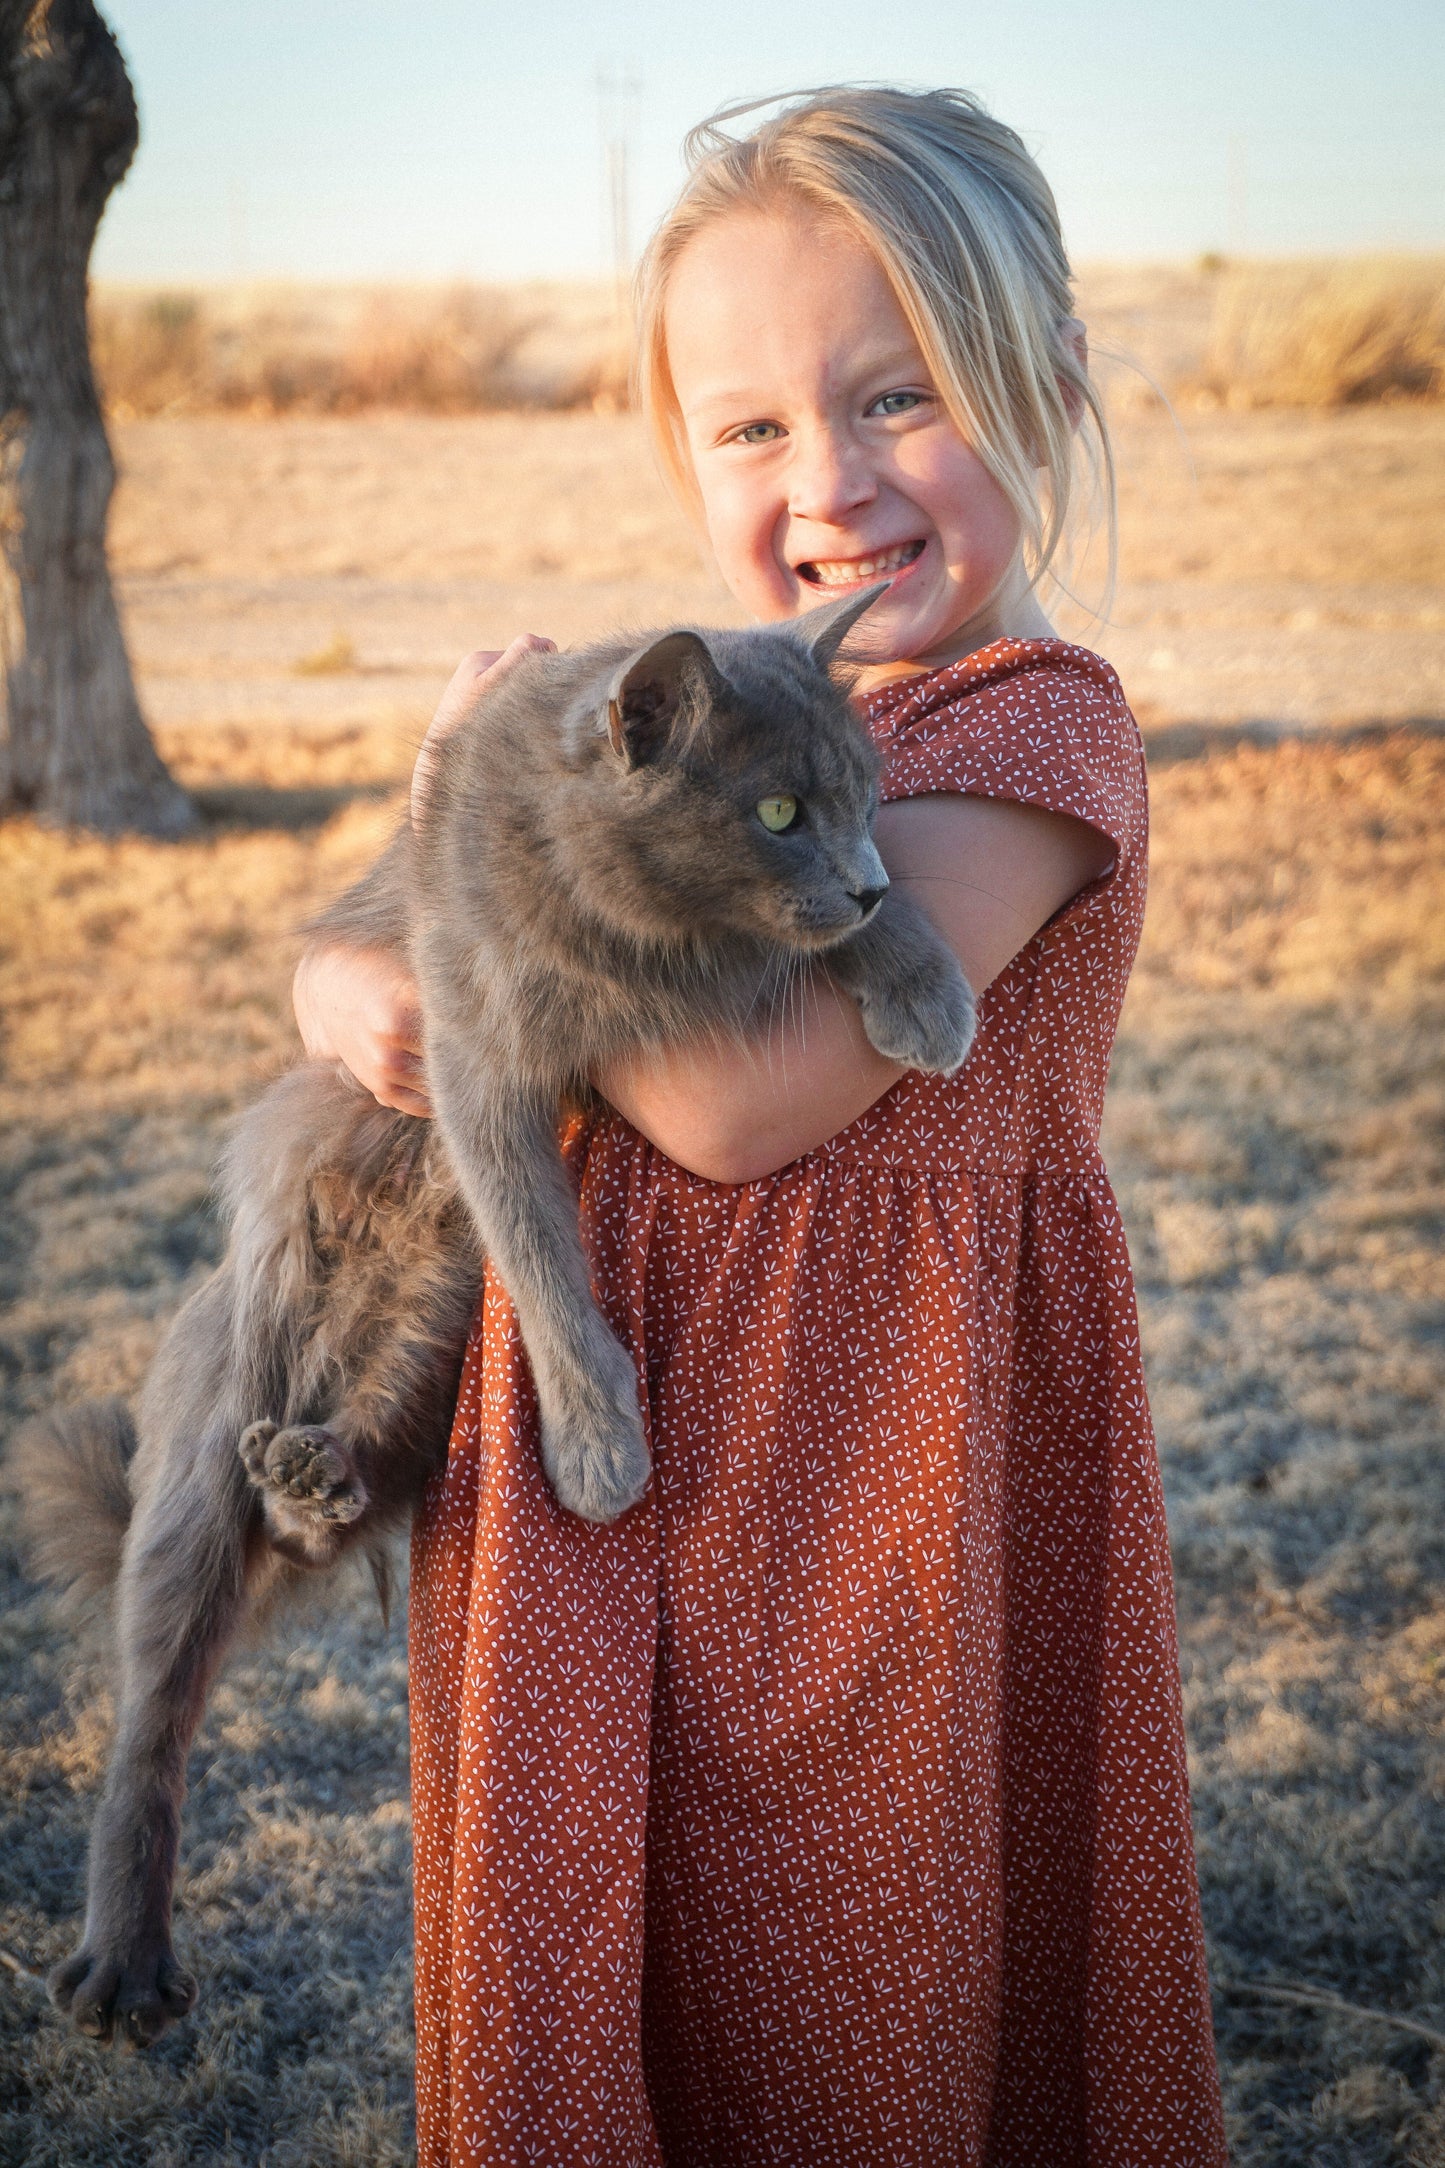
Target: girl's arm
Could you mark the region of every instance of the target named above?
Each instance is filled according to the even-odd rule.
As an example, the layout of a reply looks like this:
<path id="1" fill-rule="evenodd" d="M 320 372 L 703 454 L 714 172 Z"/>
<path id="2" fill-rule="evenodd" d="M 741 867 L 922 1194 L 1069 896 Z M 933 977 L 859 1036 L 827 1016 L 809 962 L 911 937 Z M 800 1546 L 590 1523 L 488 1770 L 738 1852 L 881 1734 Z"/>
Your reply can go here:
<path id="1" fill-rule="evenodd" d="M 593 1080 L 604 1096 L 665 1154 L 704 1178 L 730 1183 L 758 1179 L 808 1152 L 845 1127 L 893 1085 L 902 1072 L 867 1043 L 856 1006 L 823 981 L 800 1012 L 786 1014 L 764 1040 L 746 1046 L 724 1041 L 648 1054 L 613 1066 Z M 937 794 L 887 805 L 877 817 L 876 838 L 891 876 L 917 897 L 952 946 L 978 995 L 1053 914 L 1110 865 L 1114 851 L 1104 837 L 1079 820 L 1006 801 Z M 305 951 L 292 986 L 302 1040 L 311 1058 L 340 1060 L 382 1104 L 419 1116 L 428 1115 L 416 989 L 400 960 L 382 951 L 349 949 L 332 942 Z M 465 713 L 485 678 L 551 642 L 528 634 L 504 652 L 469 655 L 453 676 L 419 756 L 413 787 L 414 809 L 424 794 L 431 747 Z"/>
<path id="2" fill-rule="evenodd" d="M 760 1179 L 837 1134 L 891 1087 L 902 1071 L 868 1044 L 855 1004 L 822 981 L 801 1011 L 785 1015 L 765 1040 L 750 1045 L 724 1041 L 645 1054 L 614 1066 L 593 1080 L 602 1094 L 658 1148 L 696 1174 L 725 1184 Z M 955 950 L 975 992 L 980 993 L 1055 912 L 1110 865 L 1114 849 L 1097 831 L 1070 817 L 1005 801 L 938 794 L 885 806 L 876 823 L 877 841 L 891 876 L 918 898 Z M 307 950 L 297 970 L 293 996 L 303 1042 L 312 1058 L 339 1059 L 384 1104 L 423 1117 L 432 1111 L 425 1091 L 416 990 L 400 961 L 382 952 L 350 949 L 331 943 Z"/>
<path id="3" fill-rule="evenodd" d="M 760 1044 L 713 1043 L 640 1055 L 593 1078 L 601 1093 L 660 1150 L 694 1173 L 725 1184 L 759 1179 L 817 1147 L 857 1118 L 904 1073 L 868 1044 L 855 1003 L 821 982 L 801 1015 L 786 1016 Z M 1049 918 L 1110 866 L 1114 847 L 1098 832 L 1077 819 L 1007 801 L 938 794 L 890 804 L 879 813 L 874 834 L 891 877 L 918 899 L 953 948 L 976 994 L 981 993 Z"/>

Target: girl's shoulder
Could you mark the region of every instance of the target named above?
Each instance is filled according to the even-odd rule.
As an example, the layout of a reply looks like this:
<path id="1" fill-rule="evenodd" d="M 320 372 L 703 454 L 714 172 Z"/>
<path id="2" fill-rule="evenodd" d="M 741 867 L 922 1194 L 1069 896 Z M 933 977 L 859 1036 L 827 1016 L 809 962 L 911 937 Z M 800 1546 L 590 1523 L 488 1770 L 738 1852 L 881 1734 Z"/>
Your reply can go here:
<path id="1" fill-rule="evenodd" d="M 862 714 L 884 760 L 882 796 L 889 800 L 940 792 L 1011 799 L 1079 817 L 1112 839 L 1124 857 L 1141 848 L 1147 829 L 1147 787 L 1142 739 L 1116 674 L 1104 659 L 1090 650 L 1061 640 L 1003 638 L 933 672 L 886 683 L 862 703 Z"/>

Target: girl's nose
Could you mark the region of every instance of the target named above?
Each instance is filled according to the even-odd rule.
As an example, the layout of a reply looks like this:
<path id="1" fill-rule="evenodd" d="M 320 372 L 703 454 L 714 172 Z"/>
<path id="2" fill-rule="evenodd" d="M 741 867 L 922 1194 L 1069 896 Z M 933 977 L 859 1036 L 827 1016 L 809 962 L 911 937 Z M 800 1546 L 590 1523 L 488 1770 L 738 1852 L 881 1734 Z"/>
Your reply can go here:
<path id="1" fill-rule="evenodd" d="M 838 525 L 877 496 L 877 485 L 866 452 L 846 430 L 821 429 L 794 436 L 794 452 L 789 479 L 788 510 L 793 517 L 823 524 Z"/>

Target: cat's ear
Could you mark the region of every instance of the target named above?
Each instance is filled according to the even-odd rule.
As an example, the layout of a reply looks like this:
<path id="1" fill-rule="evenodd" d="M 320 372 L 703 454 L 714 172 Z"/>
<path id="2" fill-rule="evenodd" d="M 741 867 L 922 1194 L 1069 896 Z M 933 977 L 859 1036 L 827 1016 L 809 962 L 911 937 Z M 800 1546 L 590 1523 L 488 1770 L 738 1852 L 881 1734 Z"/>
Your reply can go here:
<path id="1" fill-rule="evenodd" d="M 620 667 L 610 689 L 605 711 L 607 732 L 614 752 L 630 767 L 642 765 L 657 755 L 671 734 L 690 687 L 714 694 L 723 687 L 723 680 L 703 639 L 692 631 L 669 632 L 632 656 Z"/>
<path id="2" fill-rule="evenodd" d="M 888 589 L 891 582 L 881 581 L 839 600 L 810 611 L 794 621 L 795 630 L 820 668 L 827 669 L 837 657 L 847 635 L 862 616 Z"/>

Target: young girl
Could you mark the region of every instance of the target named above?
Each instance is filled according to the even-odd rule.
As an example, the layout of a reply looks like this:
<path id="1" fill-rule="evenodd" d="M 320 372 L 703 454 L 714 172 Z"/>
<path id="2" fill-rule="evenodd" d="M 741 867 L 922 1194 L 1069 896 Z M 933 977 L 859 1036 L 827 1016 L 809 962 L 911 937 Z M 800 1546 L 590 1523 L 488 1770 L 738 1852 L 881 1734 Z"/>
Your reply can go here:
<path id="1" fill-rule="evenodd" d="M 656 1052 L 595 1080 L 613 1110 L 571 1141 L 599 1296 L 636 1357 L 656 1471 L 645 1501 L 609 1529 L 561 1513 L 537 1464 L 529 1375 L 504 1291 L 489 1275 L 466 1363 L 450 1457 L 415 1531 L 411 1621 L 421 2162 L 860 2168 L 1211 2168 L 1225 2159 L 1192 1853 L 1168 1553 L 1124 1236 L 1096 1146 L 1106 1065 L 1143 910 L 1147 810 L 1141 742 L 1110 668 L 1053 635 L 1034 592 L 1070 510 L 1077 430 L 1100 423 L 1051 193 L 1017 137 L 962 94 L 867 89 L 803 97 L 739 142 L 712 126 L 694 139 L 691 180 L 652 242 L 640 279 L 641 389 L 665 467 L 703 522 L 729 588 L 754 617 L 778 621 L 883 576 L 858 703 L 886 763 L 877 838 L 893 878 L 915 884 L 983 998 L 974 1053 L 952 1081 L 901 1073 L 869 1048 L 851 1003 L 826 988 L 760 1045 Z M 346 1060 L 386 1103 L 426 1111 L 411 988 L 376 958 L 325 950 L 303 962 L 297 1005 L 309 1049 Z M 457 673 L 437 729 L 508 659 L 476 656 Z"/>

